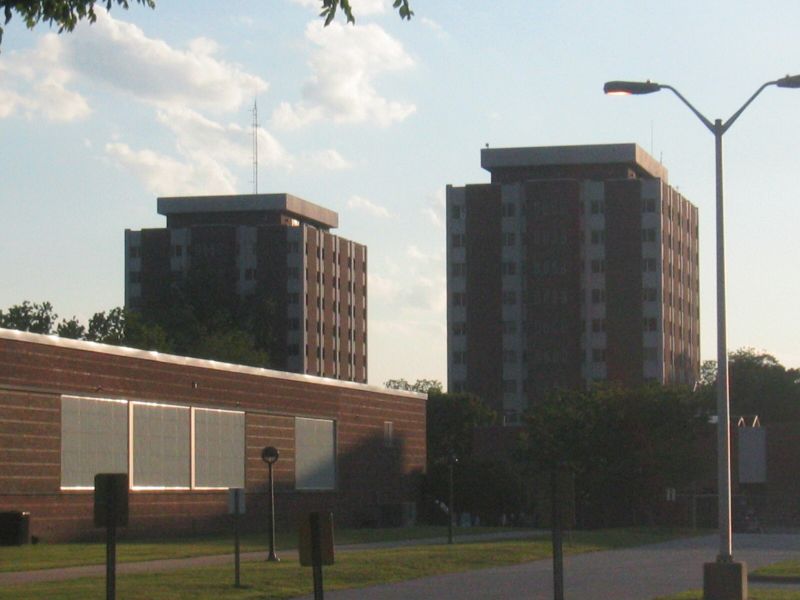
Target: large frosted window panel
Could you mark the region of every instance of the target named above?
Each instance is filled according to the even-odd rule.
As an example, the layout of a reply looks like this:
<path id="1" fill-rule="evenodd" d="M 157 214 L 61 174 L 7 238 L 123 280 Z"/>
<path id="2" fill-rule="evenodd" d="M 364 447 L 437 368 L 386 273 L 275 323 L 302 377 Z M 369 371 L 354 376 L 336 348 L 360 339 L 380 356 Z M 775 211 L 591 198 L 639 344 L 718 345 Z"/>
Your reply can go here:
<path id="1" fill-rule="evenodd" d="M 61 486 L 66 488 L 83 487 L 93 488 L 94 484 L 94 476 L 98 473 L 128 473 L 128 411 L 127 402 L 67 396 L 61 398 Z"/>
<path id="2" fill-rule="evenodd" d="M 191 483 L 190 445 L 190 409 L 183 407 L 133 403 L 133 485 L 137 487 L 173 488 L 190 487 Z"/>
<path id="3" fill-rule="evenodd" d="M 200 409 L 194 409 L 194 426 L 195 486 L 214 488 L 243 488 L 245 459 L 244 452 L 245 418 L 244 413 L 240 412 Z"/>
<path id="4" fill-rule="evenodd" d="M 335 429 L 333 420 L 295 418 L 295 466 L 296 488 L 309 490 L 313 489 L 320 490 L 334 489 L 336 477 L 335 458 Z"/>

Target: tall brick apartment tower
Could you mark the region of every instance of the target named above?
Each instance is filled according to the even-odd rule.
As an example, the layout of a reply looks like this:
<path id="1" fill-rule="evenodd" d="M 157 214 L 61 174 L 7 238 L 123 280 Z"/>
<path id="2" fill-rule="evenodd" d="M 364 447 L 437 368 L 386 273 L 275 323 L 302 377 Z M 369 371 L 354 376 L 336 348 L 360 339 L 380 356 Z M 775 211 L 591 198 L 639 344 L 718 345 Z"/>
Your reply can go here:
<path id="1" fill-rule="evenodd" d="M 692 384 L 699 376 L 698 209 L 667 184 L 667 170 L 635 144 L 482 149 L 480 165 L 491 173 L 491 183 L 447 188 L 448 377 L 450 390 L 475 392 L 513 423 L 526 407 L 554 387 L 579 388 L 608 379 L 632 385 L 650 381 Z"/>
<path id="2" fill-rule="evenodd" d="M 270 327 L 279 342 L 275 358 L 280 368 L 290 371 L 367 383 L 367 292 L 366 287 L 367 247 L 334 235 L 329 231 L 339 225 L 337 213 L 288 194 L 244 195 L 158 198 L 158 213 L 167 216 L 167 228 L 125 231 L 125 306 L 144 314 L 161 309 L 173 284 L 185 278 L 196 268 L 211 274 L 214 289 L 202 290 L 213 301 L 259 295 L 272 301 L 276 317 Z"/>

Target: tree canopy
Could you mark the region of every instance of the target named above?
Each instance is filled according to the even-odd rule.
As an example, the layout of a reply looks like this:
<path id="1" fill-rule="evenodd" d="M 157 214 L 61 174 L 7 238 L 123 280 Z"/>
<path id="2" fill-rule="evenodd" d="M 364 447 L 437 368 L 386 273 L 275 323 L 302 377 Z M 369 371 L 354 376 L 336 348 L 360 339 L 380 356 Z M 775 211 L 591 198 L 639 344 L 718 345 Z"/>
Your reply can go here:
<path id="1" fill-rule="evenodd" d="M 79 22 L 85 19 L 92 23 L 96 22 L 95 4 L 99 4 L 109 11 L 115 4 L 127 10 L 130 4 L 139 4 L 155 9 L 155 0 L 30 0 L 26 1 L 14 0 L 0 0 L 0 6 L 3 10 L 5 26 L 9 23 L 15 11 L 21 17 L 28 29 L 32 29 L 41 22 L 58 27 L 58 32 L 71 32 Z M 326 26 L 333 21 L 339 8 L 344 14 L 348 23 L 355 23 L 355 18 L 349 0 L 321 0 L 321 15 Z M 393 0 L 393 5 L 402 19 L 410 20 L 414 13 L 411 9 L 408 0 Z M 2 43 L 3 30 L 0 26 L 0 43 Z"/>
<path id="2" fill-rule="evenodd" d="M 579 522 L 585 526 L 608 526 L 649 522 L 653 516 L 652 512 L 667 487 L 685 489 L 700 478 L 707 465 L 697 459 L 697 444 L 702 435 L 709 435 L 708 415 L 711 406 L 703 394 L 684 389 L 651 385 L 635 389 L 607 386 L 593 388 L 588 391 L 559 391 L 532 406 L 527 416 L 528 425 L 525 458 L 532 474 L 545 480 L 551 472 L 564 466 L 574 473 Z"/>
<path id="3" fill-rule="evenodd" d="M 729 354 L 729 382 L 731 409 L 732 415 L 758 415 L 763 424 L 785 420 L 800 420 L 800 369 L 784 367 L 773 355 L 750 348 L 741 348 Z M 717 366 L 715 361 L 705 361 L 701 369 L 701 387 L 710 398 L 714 398 L 717 375 Z"/>
<path id="4" fill-rule="evenodd" d="M 194 317 L 191 306 L 180 307 L 166 314 L 165 324 L 146 321 L 141 314 L 119 307 L 95 313 L 85 327 L 76 317 L 59 321 L 50 302 L 37 303 L 25 301 L 6 310 L 0 310 L 0 327 L 49 335 L 55 334 L 61 337 L 163 352 L 261 367 L 273 366 L 269 352 L 245 326 L 241 327 L 226 318 L 203 322 Z M 257 315 L 251 315 L 253 322 L 258 322 Z M 179 311 L 185 318 L 175 316 Z"/>

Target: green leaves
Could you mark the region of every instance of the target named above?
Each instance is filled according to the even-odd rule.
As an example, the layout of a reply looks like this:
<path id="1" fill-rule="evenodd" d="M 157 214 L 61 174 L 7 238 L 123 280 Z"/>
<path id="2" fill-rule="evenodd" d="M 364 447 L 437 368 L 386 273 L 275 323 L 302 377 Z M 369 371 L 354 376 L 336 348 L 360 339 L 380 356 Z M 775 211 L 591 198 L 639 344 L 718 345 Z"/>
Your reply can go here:
<path id="1" fill-rule="evenodd" d="M 44 22 L 51 26 L 58 25 L 58 33 L 73 31 L 78 22 L 87 18 L 90 23 L 96 22 L 96 14 L 94 10 L 95 0 L 30 0 L 26 1 L 12 0 L 0 0 L 0 5 L 3 9 L 4 23 L 8 25 L 15 11 L 21 17 L 28 29 L 32 29 L 40 22 Z M 101 0 L 101 4 L 109 11 L 115 3 L 122 8 L 128 9 L 130 0 Z M 135 0 L 135 2 L 151 8 L 155 8 L 155 0 Z M 3 28 L 0 28 L 0 43 L 2 43 Z"/>
<path id="2" fill-rule="evenodd" d="M 409 20 L 414 14 L 409 5 L 408 0 L 395 0 L 393 4 L 393 8 L 399 9 L 399 14 L 402 19 Z"/>
<path id="3" fill-rule="evenodd" d="M 324 18 L 324 25 L 327 26 L 333 21 L 336 15 L 337 9 L 341 8 L 345 15 L 348 23 L 354 24 L 355 20 L 349 0 L 322 0 L 322 10 L 319 16 Z M 410 20 L 414 13 L 410 8 L 409 0 L 394 0 L 393 4 L 393 8 L 398 10 L 398 13 L 401 19 Z"/>

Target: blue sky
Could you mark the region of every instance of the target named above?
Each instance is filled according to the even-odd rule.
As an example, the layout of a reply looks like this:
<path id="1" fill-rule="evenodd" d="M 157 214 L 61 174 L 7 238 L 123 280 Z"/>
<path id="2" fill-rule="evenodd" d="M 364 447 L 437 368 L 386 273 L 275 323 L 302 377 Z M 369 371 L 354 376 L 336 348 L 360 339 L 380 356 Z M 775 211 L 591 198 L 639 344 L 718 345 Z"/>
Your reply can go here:
<path id="1" fill-rule="evenodd" d="M 713 136 L 669 92 L 634 98 L 604 97 L 601 86 L 608 79 L 650 79 L 675 86 L 710 118 L 728 118 L 762 82 L 800 71 L 800 5 L 796 2 L 639 1 L 569 2 L 413 0 L 414 19 L 404 23 L 390 8 L 390 0 L 352 0 L 359 24 L 320 26 L 317 0 L 295 0 L 171 3 L 161 0 L 154 11 L 140 7 L 100 14 L 97 23 L 60 37 L 43 26 L 28 32 L 15 17 L 5 30 L 0 65 L 0 308 L 26 300 L 50 300 L 61 316 L 82 318 L 123 303 L 123 229 L 162 226 L 155 200 L 158 195 L 251 192 L 251 106 L 257 96 L 259 111 L 259 192 L 289 192 L 340 212 L 340 234 L 369 245 L 370 384 L 393 377 L 446 379 L 443 187 L 488 181 L 478 162 L 480 147 L 636 142 L 665 163 L 673 185 L 701 209 L 701 341 L 703 358 L 715 357 Z M 790 366 L 800 366 L 798 235 L 800 175 L 800 91 L 767 89 L 725 136 L 725 183 L 727 210 L 729 346 L 765 349 Z"/>

